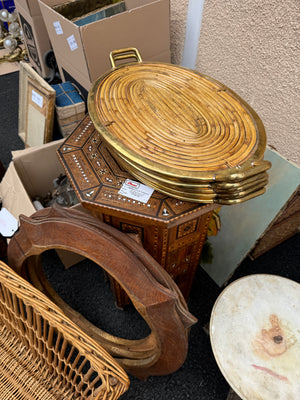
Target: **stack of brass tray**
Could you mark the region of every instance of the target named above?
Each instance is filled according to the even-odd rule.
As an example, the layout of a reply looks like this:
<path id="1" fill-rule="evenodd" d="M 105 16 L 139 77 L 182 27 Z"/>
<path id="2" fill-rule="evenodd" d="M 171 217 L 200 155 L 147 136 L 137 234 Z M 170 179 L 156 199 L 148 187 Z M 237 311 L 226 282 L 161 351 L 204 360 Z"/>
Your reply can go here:
<path id="1" fill-rule="evenodd" d="M 266 134 L 261 120 L 252 108 L 229 88 L 209 77 L 192 70 L 169 64 L 142 61 L 136 49 L 125 49 L 111 53 L 112 70 L 101 76 L 94 84 L 89 94 L 88 104 L 89 112 L 95 126 L 101 134 L 114 156 L 125 169 L 142 182 L 161 192 L 185 201 L 226 204 L 235 204 L 263 194 L 268 180 L 267 171 L 272 164 L 263 160 L 266 143 Z M 136 58 L 135 62 L 126 63 L 116 66 L 116 61 L 131 57 Z"/>

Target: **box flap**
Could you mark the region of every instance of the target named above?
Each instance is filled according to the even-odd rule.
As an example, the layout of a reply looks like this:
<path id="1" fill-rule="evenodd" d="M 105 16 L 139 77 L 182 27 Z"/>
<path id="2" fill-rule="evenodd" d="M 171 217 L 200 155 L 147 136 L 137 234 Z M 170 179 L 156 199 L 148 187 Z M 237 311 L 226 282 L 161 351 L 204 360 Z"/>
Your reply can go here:
<path id="1" fill-rule="evenodd" d="M 39 4 L 38 0 L 14 0 L 15 7 L 16 7 L 18 11 L 18 8 L 21 7 L 27 11 L 27 13 L 31 15 L 32 17 L 37 16 L 41 16 L 41 13 Z"/>
<path id="2" fill-rule="evenodd" d="M 52 49 L 50 41 L 46 27 L 41 13 L 34 17 L 29 14 L 26 9 L 24 9 L 19 5 L 17 9 L 19 17 L 23 32 L 24 41 L 30 61 L 38 70 L 40 74 L 46 76 L 49 74 L 50 70 L 46 65 L 44 59 L 45 54 Z"/>
<path id="3" fill-rule="evenodd" d="M 62 145 L 65 139 L 53 142 L 41 146 L 13 152 L 13 160 L 10 164 L 0 184 L 0 196 L 4 206 L 17 220 L 20 214 L 31 216 L 36 211 L 32 203 L 31 197 L 37 194 L 40 195 L 46 194 L 53 185 L 53 180 L 61 173 L 65 173 L 56 153 L 57 148 Z M 69 267 L 82 260 L 83 257 L 74 253 L 62 250 L 57 250 L 58 254 L 66 268 Z M 80 204 L 73 208 L 82 208 Z"/>
<path id="4" fill-rule="evenodd" d="M 88 93 L 91 87 L 91 82 L 89 78 L 89 76 L 85 76 L 77 69 L 73 65 L 63 58 L 57 57 L 57 62 L 62 80 L 65 81 L 70 81 L 76 88 L 84 100 L 86 101 L 88 96 Z"/>
<path id="5" fill-rule="evenodd" d="M 13 152 L 13 162 L 18 175 L 29 197 L 32 198 L 35 196 L 44 196 L 48 193 L 49 189 L 53 187 L 53 181 L 60 173 L 64 173 L 62 166 L 56 154 L 56 150 L 62 143 L 64 139 L 49 143 L 44 145 Z"/>
<path id="6" fill-rule="evenodd" d="M 155 0 L 143 0 L 143 2 L 140 1 L 142 0 L 125 0 L 126 4 L 126 8 L 129 9 L 137 8 L 138 7 L 142 7 L 148 4 L 156 2 L 155 1 Z M 161 0 L 157 0 L 156 1 L 160 1 Z M 169 0 L 168 1 L 169 3 Z"/>
<path id="7" fill-rule="evenodd" d="M 41 12 L 51 41 L 54 52 L 57 57 L 61 56 L 61 57 L 66 59 L 73 65 L 78 67 L 83 75 L 89 76 L 86 60 L 81 40 L 80 29 L 75 24 L 56 12 L 48 4 L 52 2 L 39 0 Z"/>
<path id="8" fill-rule="evenodd" d="M 169 23 L 170 19 L 169 0 L 160 0 L 146 5 L 142 7 L 135 8 L 91 24 L 81 27 L 81 35 L 90 74 L 91 81 L 95 80 L 102 74 L 110 70 L 111 68 L 109 57 L 110 52 L 117 49 L 131 47 L 135 47 L 139 50 L 144 61 L 150 60 L 154 60 L 156 55 L 166 52 L 170 47 L 170 30 Z M 154 25 L 157 29 L 152 29 Z"/>
<path id="9" fill-rule="evenodd" d="M 14 217 L 18 219 L 20 214 L 28 216 L 32 215 L 36 211 L 31 201 L 15 168 L 14 162 L 11 162 L 0 184 L 0 196 L 2 199 L 3 208 L 4 206 Z"/>

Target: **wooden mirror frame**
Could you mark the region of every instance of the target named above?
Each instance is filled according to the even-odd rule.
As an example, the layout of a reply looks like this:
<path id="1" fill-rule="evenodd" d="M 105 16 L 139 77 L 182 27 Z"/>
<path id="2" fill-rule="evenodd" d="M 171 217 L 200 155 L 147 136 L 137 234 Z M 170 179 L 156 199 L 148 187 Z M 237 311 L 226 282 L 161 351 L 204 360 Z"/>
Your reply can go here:
<path id="1" fill-rule="evenodd" d="M 76 210 L 55 206 L 38 211 L 30 217 L 20 216 L 20 228 L 9 243 L 8 250 L 8 264 L 21 275 L 32 281 L 33 285 L 45 292 L 51 300 L 60 306 L 67 316 L 74 320 L 87 333 L 102 345 L 118 362 L 125 370 L 141 379 L 145 379 L 150 375 L 165 375 L 176 371 L 183 363 L 187 354 L 189 329 L 197 320 L 189 312 L 185 301 L 178 287 L 168 274 L 134 239 L 88 214 Z M 151 333 L 146 338 L 135 340 L 122 339 L 106 333 L 89 322 L 80 314 L 64 303 L 51 286 L 42 273 L 42 268 L 39 255 L 45 251 L 59 248 L 77 253 L 93 261 L 99 265 L 119 283 L 127 293 L 136 309 L 151 328 Z M 84 237 L 84 241 L 77 239 Z"/>

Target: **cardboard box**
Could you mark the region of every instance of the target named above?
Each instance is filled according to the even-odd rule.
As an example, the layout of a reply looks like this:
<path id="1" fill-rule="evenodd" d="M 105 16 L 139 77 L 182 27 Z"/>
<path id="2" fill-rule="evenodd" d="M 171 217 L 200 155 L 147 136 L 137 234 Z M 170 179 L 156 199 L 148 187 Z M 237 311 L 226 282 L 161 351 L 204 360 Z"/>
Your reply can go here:
<path id="1" fill-rule="evenodd" d="M 92 84 L 99 76 L 111 69 L 109 55 L 111 51 L 122 48 L 135 47 L 140 51 L 143 60 L 150 61 L 170 62 L 170 7 L 169 0 L 125 0 L 126 11 L 114 15 L 79 27 L 71 20 L 58 13 L 54 8 L 65 3 L 65 0 L 39 0 L 40 6 L 61 74 L 63 79 L 78 83 L 85 91 L 89 91 Z"/>
<path id="2" fill-rule="evenodd" d="M 25 12 L 33 17 L 37 16 L 41 16 L 40 6 L 39 5 L 38 0 L 14 0 L 14 2 L 17 9 L 17 5 L 23 8 Z"/>
<path id="3" fill-rule="evenodd" d="M 53 180 L 61 174 L 66 174 L 56 154 L 57 148 L 63 143 L 63 139 L 40 146 L 26 149 L 13 152 L 13 158 L 0 184 L 0 197 L 2 200 L 2 205 L 18 220 L 20 214 L 31 216 L 36 210 L 31 200 L 36 196 L 44 197 L 49 191 L 53 190 Z M 63 250 L 56 250 L 65 267 L 69 267 L 84 259 L 80 255 Z M 85 211 L 80 204 L 73 207 Z"/>
<path id="4" fill-rule="evenodd" d="M 15 5 L 19 16 L 19 20 L 22 27 L 24 40 L 30 62 L 39 74 L 44 77 L 48 77 L 50 73 L 50 70 L 45 62 L 45 55 L 52 49 L 47 30 L 42 16 L 40 10 L 39 4 L 37 0 L 15 0 Z"/>
<path id="5" fill-rule="evenodd" d="M 53 189 L 53 180 L 58 177 L 60 173 L 64 173 L 64 170 L 56 154 L 56 149 L 60 146 L 64 139 L 53 142 L 43 145 L 13 152 L 13 159 L 9 165 L 7 170 L 0 184 L 0 196 L 2 199 L 3 205 L 14 217 L 18 219 L 20 214 L 28 216 L 32 215 L 36 210 L 31 200 L 36 196 L 44 197 L 49 191 Z"/>

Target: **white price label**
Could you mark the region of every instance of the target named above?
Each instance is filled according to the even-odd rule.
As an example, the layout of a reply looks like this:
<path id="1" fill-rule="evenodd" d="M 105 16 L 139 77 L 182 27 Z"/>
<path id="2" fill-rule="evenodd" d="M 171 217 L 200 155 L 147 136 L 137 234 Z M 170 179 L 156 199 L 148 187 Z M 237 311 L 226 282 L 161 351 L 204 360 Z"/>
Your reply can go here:
<path id="1" fill-rule="evenodd" d="M 0 211 L 0 233 L 5 237 L 11 237 L 17 231 L 18 227 L 18 220 L 11 214 L 9 212 L 6 208 L 2 208 Z"/>
<path id="2" fill-rule="evenodd" d="M 146 203 L 147 203 L 151 196 L 154 190 L 154 189 L 151 188 L 138 182 L 128 179 L 126 179 L 118 193 L 122 195 L 141 202 Z"/>
<path id="3" fill-rule="evenodd" d="M 53 21 L 53 25 L 55 29 L 57 35 L 62 35 L 63 33 L 63 31 L 61 25 L 59 21 L 55 21 L 54 23 Z"/>
<path id="4" fill-rule="evenodd" d="M 74 36 L 75 35 L 71 35 L 71 36 L 67 38 L 68 43 L 71 50 L 72 51 L 76 50 L 78 47 L 76 40 Z"/>
<path id="5" fill-rule="evenodd" d="M 43 97 L 34 90 L 32 90 L 32 101 L 40 107 L 42 108 L 43 106 Z"/>

